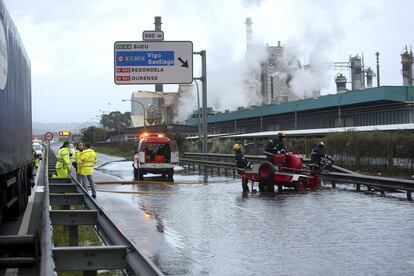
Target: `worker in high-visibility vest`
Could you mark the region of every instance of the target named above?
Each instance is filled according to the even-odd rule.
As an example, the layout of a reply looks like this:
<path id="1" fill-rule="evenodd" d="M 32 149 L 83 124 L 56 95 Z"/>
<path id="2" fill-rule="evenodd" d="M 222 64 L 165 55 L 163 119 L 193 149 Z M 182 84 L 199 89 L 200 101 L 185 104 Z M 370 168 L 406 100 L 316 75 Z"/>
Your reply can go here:
<path id="1" fill-rule="evenodd" d="M 83 151 L 84 147 L 84 146 L 82 142 L 79 142 L 76 146 L 74 153 L 72 157 L 72 165 L 74 168 L 76 172 L 76 177 L 79 183 L 80 181 L 80 184 L 82 180 L 81 179 L 80 169 L 79 158 L 81 152 Z"/>
<path id="2" fill-rule="evenodd" d="M 55 165 L 57 175 L 53 177 L 60 178 L 69 178 L 70 166 L 70 145 L 69 141 L 65 141 L 61 147 L 60 148 L 57 155 L 57 160 L 56 167 Z"/>
<path id="3" fill-rule="evenodd" d="M 37 169 L 39 165 L 39 159 L 35 151 L 33 150 L 32 149 L 33 160 L 33 164 L 35 169 Z"/>
<path id="4" fill-rule="evenodd" d="M 83 187 L 87 190 L 87 184 L 86 184 L 88 181 L 92 191 L 92 197 L 96 199 L 95 181 L 94 183 L 93 176 L 93 167 L 96 163 L 97 162 L 96 158 L 96 154 L 95 151 L 90 148 L 90 144 L 85 142 L 84 146 L 84 150 L 80 153 L 78 160 L 78 164 L 80 167 L 80 171 L 82 182 Z"/>

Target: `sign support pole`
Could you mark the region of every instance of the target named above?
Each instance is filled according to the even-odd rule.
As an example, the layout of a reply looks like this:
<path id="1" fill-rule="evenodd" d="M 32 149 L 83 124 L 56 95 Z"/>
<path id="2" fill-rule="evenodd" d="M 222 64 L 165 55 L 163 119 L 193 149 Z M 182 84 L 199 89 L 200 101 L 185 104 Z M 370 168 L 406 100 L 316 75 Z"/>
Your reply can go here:
<path id="1" fill-rule="evenodd" d="M 208 140 L 207 142 L 208 134 L 208 130 L 207 109 L 207 73 L 206 56 L 206 52 L 207 51 L 203 50 L 199 52 L 194 52 L 194 54 L 197 54 L 201 56 L 202 66 L 202 76 L 199 78 L 194 78 L 202 81 L 202 152 L 204 153 L 208 153 Z"/>

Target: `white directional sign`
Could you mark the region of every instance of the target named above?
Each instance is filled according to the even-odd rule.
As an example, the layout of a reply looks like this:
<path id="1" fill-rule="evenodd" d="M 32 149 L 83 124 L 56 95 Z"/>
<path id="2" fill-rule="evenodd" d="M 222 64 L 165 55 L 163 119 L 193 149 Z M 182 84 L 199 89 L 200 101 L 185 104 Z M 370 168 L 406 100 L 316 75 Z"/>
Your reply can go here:
<path id="1" fill-rule="evenodd" d="M 164 32 L 162 31 L 144 31 L 143 34 L 143 40 L 146 41 L 163 41 L 164 39 Z"/>
<path id="2" fill-rule="evenodd" d="M 191 83 L 193 80 L 193 45 L 191 41 L 165 41 L 161 42 L 147 41 L 119 41 L 114 43 L 114 80 L 116 84 L 180 84 Z"/>

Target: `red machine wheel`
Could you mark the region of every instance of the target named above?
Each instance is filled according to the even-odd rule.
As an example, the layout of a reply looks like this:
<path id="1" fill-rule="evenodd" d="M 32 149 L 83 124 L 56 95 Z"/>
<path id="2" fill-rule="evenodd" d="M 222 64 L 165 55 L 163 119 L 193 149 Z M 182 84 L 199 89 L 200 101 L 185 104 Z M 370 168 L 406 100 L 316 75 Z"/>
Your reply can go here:
<path id="1" fill-rule="evenodd" d="M 302 178 L 299 178 L 298 181 L 297 180 L 294 184 L 294 187 L 295 191 L 304 192 L 306 191 L 307 183 L 306 179 Z"/>
<path id="2" fill-rule="evenodd" d="M 263 162 L 259 167 L 258 172 L 261 180 L 267 181 L 268 180 L 273 180 L 275 169 L 272 163 L 268 162 Z"/>

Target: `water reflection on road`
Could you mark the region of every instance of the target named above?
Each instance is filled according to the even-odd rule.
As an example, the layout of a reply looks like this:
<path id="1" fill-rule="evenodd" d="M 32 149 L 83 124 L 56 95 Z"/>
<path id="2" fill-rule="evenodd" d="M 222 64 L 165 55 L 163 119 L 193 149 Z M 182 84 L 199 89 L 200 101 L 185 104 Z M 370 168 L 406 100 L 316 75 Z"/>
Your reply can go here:
<path id="1" fill-rule="evenodd" d="M 255 194 L 243 199 L 239 181 L 228 177 L 205 177 L 178 170 L 172 184 L 151 176 L 154 181 L 148 184 L 130 185 L 99 185 L 98 201 L 127 236 L 131 238 L 146 255 L 150 257 L 164 273 L 175 275 L 368 275 L 411 275 L 414 270 L 414 205 L 408 201 L 338 190 L 324 189 L 314 192 L 299 194 L 287 191 L 280 194 L 266 195 Z M 102 167 L 100 171 L 127 180 L 133 179 L 131 162 L 115 162 Z M 116 191 L 134 193 L 120 194 Z"/>

